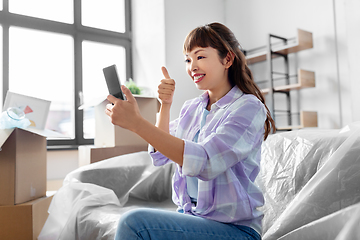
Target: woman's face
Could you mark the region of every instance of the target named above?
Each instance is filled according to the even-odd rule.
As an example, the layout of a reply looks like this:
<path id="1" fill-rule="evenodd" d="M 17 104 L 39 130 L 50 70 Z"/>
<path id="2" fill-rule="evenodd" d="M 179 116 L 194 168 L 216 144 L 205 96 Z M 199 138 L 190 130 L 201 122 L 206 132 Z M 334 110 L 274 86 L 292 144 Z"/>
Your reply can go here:
<path id="1" fill-rule="evenodd" d="M 227 64 L 227 59 L 220 59 L 217 50 L 211 47 L 201 48 L 203 47 L 195 47 L 192 51 L 185 54 L 186 70 L 198 89 L 203 90 L 208 90 L 214 92 L 226 87 L 228 89 L 230 84 L 228 80 L 228 69 L 231 65 Z"/>

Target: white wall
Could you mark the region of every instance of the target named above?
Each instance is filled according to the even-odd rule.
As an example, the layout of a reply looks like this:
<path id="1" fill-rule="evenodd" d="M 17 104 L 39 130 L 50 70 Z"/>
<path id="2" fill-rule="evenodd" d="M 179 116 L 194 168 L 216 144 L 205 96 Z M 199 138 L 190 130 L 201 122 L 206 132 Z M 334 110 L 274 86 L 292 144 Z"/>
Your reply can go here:
<path id="1" fill-rule="evenodd" d="M 131 0 L 132 8 L 132 33 L 133 43 L 132 47 L 133 61 L 133 77 L 135 82 L 140 86 L 149 88 L 154 95 L 157 90 L 157 83 L 161 77 L 161 66 L 165 65 L 165 21 L 164 0 L 154 0 L 150 1 L 140 0 Z"/>
<path id="2" fill-rule="evenodd" d="M 48 151 L 47 154 L 47 179 L 50 180 L 64 179 L 65 176 L 70 172 L 78 168 L 78 150 L 68 150 L 64 151 Z"/>
<path id="3" fill-rule="evenodd" d="M 244 50 L 266 45 L 267 41 L 267 34 L 271 33 L 289 38 L 296 36 L 296 29 L 300 28 L 313 33 L 314 48 L 290 55 L 291 67 L 290 72 L 295 73 L 297 68 L 314 71 L 316 75 L 316 87 L 292 92 L 292 107 L 294 111 L 305 110 L 318 112 L 318 127 L 323 128 L 339 128 L 358 119 L 358 106 L 351 105 L 357 95 L 351 91 L 355 86 L 358 81 L 349 78 L 348 67 L 359 63 L 354 55 L 359 54 L 358 50 L 345 53 L 349 46 L 353 50 L 359 45 L 348 37 L 349 29 L 359 32 L 359 20 L 354 21 L 354 16 L 350 16 L 350 19 L 342 19 L 350 12 L 358 19 L 359 5 L 357 0 L 338 0 L 334 10 L 333 1 L 325 0 L 299 0 L 295 1 L 279 0 L 268 1 L 258 0 L 247 1 L 243 0 L 226 0 L 226 23 L 234 32 L 242 44 Z M 255 77 L 262 78 L 267 71 L 266 63 L 252 65 Z M 284 101 L 277 98 L 277 105 L 280 109 L 284 109 Z M 337 56 L 337 46 L 341 52 L 341 59 Z M 353 79 L 360 75 L 351 72 Z M 335 26 L 348 28 L 335 30 Z M 334 12 L 339 15 L 336 19 Z M 350 46 L 349 41 L 355 46 Z"/>
<path id="4" fill-rule="evenodd" d="M 356 0 L 335 0 L 336 18 L 339 53 L 339 61 L 340 65 L 339 70 L 339 74 L 341 85 L 341 94 L 342 96 L 341 103 L 343 110 L 343 119 L 344 124 L 356 121 L 360 121 L 360 97 L 359 93 L 360 89 L 360 43 L 360 1 Z"/>
<path id="5" fill-rule="evenodd" d="M 180 1 L 174 0 L 165 0 L 165 10 L 166 56 L 166 66 L 168 69 L 170 75 L 176 82 L 176 86 L 171 113 L 171 119 L 178 117 L 179 112 L 185 100 L 196 97 L 202 93 L 200 92 L 187 74 L 185 70 L 184 56 L 182 51 L 183 47 L 183 43 L 187 34 L 196 27 L 215 21 L 225 23 L 225 1 L 221 0 L 184 0 Z"/>

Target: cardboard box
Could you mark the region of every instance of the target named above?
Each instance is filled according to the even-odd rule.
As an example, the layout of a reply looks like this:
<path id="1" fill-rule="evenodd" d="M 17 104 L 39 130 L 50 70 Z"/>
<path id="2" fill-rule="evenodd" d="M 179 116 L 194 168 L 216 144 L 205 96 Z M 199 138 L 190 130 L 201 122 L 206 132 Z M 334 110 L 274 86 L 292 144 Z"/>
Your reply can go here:
<path id="1" fill-rule="evenodd" d="M 19 205 L 7 206 L 0 206 L 0 239 L 13 240 L 29 240 L 31 239 L 36 240 L 40 233 L 45 223 L 48 216 L 48 209 L 52 199 L 52 196 L 48 197 L 44 197 L 28 202 Z"/>
<path id="2" fill-rule="evenodd" d="M 126 154 L 142 151 L 147 151 L 148 145 L 146 144 L 144 145 L 120 146 L 110 147 L 106 147 L 84 146 L 79 146 L 79 167 L 93 163 L 110 158 Z"/>
<path id="3" fill-rule="evenodd" d="M 114 126 L 109 119 L 105 112 L 106 105 L 110 103 L 106 99 L 101 101 L 95 101 L 95 103 L 91 103 L 86 105 L 81 106 L 79 109 L 83 109 L 87 107 L 94 106 L 95 108 L 95 134 L 94 145 L 97 147 L 103 147 L 126 146 L 143 146 L 148 144 L 142 138 L 130 131 L 117 126 Z M 147 120 L 153 124 L 155 124 L 156 120 L 156 114 L 159 110 L 160 104 L 157 98 L 153 97 L 138 95 L 134 95 L 135 98 L 138 104 L 141 115 Z"/>
<path id="4" fill-rule="evenodd" d="M 11 205 L 23 203 L 46 195 L 46 155 L 47 147 L 46 137 L 37 134 L 26 130 L 16 128 L 11 131 L 7 130 L 0 130 L 0 145 L 1 149 L 0 154 L 0 205 Z"/>
<path id="5" fill-rule="evenodd" d="M 46 195 L 46 156 L 47 146 L 46 137 L 64 137 L 63 135 L 46 129 L 44 129 L 49 109 L 49 101 L 8 92 L 6 98 L 4 106 L 5 111 L 9 107 L 17 107 L 23 110 L 26 118 L 30 119 L 33 126 L 25 129 L 16 128 L 8 129 L 0 129 L 0 205 L 13 205 L 23 203 Z"/>

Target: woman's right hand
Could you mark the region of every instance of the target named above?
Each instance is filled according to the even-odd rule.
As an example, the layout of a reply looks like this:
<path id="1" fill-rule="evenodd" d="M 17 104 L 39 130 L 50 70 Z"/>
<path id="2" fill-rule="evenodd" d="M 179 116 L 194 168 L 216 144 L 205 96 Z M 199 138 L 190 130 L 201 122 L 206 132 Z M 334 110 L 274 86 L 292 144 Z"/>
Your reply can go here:
<path id="1" fill-rule="evenodd" d="M 158 86 L 158 96 L 161 101 L 162 104 L 172 104 L 175 87 L 175 81 L 170 77 L 168 72 L 166 68 L 164 67 L 162 67 L 162 72 L 164 76 L 164 79 L 161 80 L 159 85 Z"/>

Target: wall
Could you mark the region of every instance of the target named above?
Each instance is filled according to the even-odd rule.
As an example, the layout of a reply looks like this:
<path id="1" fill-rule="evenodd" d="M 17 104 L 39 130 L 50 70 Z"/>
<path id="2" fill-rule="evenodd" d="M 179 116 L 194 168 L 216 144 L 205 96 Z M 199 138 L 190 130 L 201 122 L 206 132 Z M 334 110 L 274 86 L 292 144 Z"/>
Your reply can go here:
<path id="1" fill-rule="evenodd" d="M 62 179 L 70 172 L 78 168 L 78 150 L 54 151 L 53 150 L 47 152 L 47 179 L 49 180 L 53 180 Z"/>
<path id="2" fill-rule="evenodd" d="M 133 43 L 132 47 L 133 61 L 133 76 L 134 80 L 139 86 L 149 88 L 152 95 L 155 94 L 157 90 L 157 82 L 161 77 L 161 66 L 165 65 L 165 19 L 164 0 L 154 0 L 150 1 L 138 0 L 131 0 L 132 8 L 132 37 Z"/>
<path id="3" fill-rule="evenodd" d="M 323 128 L 338 128 L 359 119 L 357 115 L 359 114 L 358 106 L 351 105 L 357 95 L 351 92 L 352 87 L 356 82 L 358 74 L 352 73 L 353 80 L 349 78 L 348 66 L 357 65 L 359 61 L 353 57 L 348 48 L 349 44 L 348 31 L 343 27 L 354 30 L 355 26 L 359 26 L 359 21 L 353 22 L 354 18 L 343 19 L 350 11 L 354 16 L 357 11 L 349 6 L 350 1 L 353 6 L 358 5 L 354 0 L 346 0 L 336 1 L 335 9 L 333 1 L 323 0 L 314 1 L 310 0 L 300 0 L 296 1 L 278 0 L 269 1 L 255 0 L 251 1 L 241 0 L 226 0 L 226 23 L 234 32 L 245 49 L 250 49 L 267 44 L 267 34 L 271 33 L 288 38 L 295 37 L 297 28 L 312 32 L 314 45 L 313 49 L 306 50 L 295 54 L 291 54 L 290 59 L 291 63 L 290 72 L 295 74 L 298 67 L 306 70 L 315 71 L 316 77 L 316 87 L 291 92 L 292 100 L 292 107 L 294 111 L 305 110 L 318 112 L 318 127 Z M 262 63 L 252 65 L 255 77 L 262 79 L 267 76 L 267 65 Z M 283 99 L 276 98 L 276 104 L 281 109 L 285 108 Z M 354 41 L 350 41 L 355 45 Z"/>
<path id="4" fill-rule="evenodd" d="M 343 114 L 344 124 L 356 121 L 360 121 L 360 97 L 359 93 L 360 87 L 360 58 L 359 60 L 360 52 L 360 17 L 359 13 L 360 9 L 360 1 L 356 0 L 334 0 L 336 13 L 336 21 L 338 41 L 339 42 L 338 47 L 338 57 L 340 65 L 339 70 L 339 75 L 341 83 L 342 97 L 341 102 L 343 109 Z"/>
<path id="5" fill-rule="evenodd" d="M 179 112 L 185 100 L 199 96 L 202 92 L 198 90 L 193 82 L 187 74 L 185 70 L 184 56 L 182 51 L 183 47 L 183 42 L 187 34 L 194 28 L 204 24 L 217 21 L 218 22 L 225 23 L 225 1 L 221 0 L 199 0 L 195 1 L 189 0 L 178 1 L 174 0 L 165 0 L 165 22 L 166 44 L 166 66 L 168 69 L 170 75 L 176 82 L 176 86 L 171 113 L 171 119 L 178 117 Z"/>

